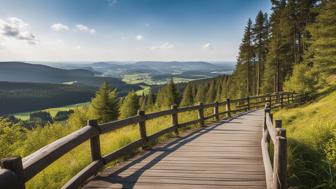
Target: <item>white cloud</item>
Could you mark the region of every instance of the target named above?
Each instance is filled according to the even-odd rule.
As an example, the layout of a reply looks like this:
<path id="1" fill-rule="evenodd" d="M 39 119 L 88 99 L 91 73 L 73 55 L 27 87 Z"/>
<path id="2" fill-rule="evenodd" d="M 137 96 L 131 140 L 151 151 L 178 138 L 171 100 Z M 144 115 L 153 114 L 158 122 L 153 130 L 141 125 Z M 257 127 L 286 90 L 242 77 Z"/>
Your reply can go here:
<path id="1" fill-rule="evenodd" d="M 52 24 L 50 27 L 52 30 L 57 31 L 68 31 L 69 30 L 69 26 L 59 23 L 54 23 L 56 24 Z"/>
<path id="2" fill-rule="evenodd" d="M 76 27 L 75 25 L 76 31 L 87 32 L 91 34 L 95 34 L 96 32 L 96 30 L 85 25 L 81 24 L 77 24 Z"/>
<path id="3" fill-rule="evenodd" d="M 136 38 L 136 40 L 141 41 L 139 40 L 143 40 L 143 36 L 141 35 L 137 35 Z"/>
<path id="4" fill-rule="evenodd" d="M 15 38 L 17 39 L 26 41 L 29 44 L 37 44 L 39 41 L 37 37 L 32 33 L 30 31 L 30 25 L 21 19 L 14 17 L 12 17 L 5 20 L 1 19 L 0 20 L 0 34 L 4 35 L 3 36 Z"/>
<path id="5" fill-rule="evenodd" d="M 209 43 L 204 43 L 206 44 L 202 45 L 202 48 L 205 49 L 211 49 L 211 44 Z"/>
<path id="6" fill-rule="evenodd" d="M 159 46 L 153 46 L 149 49 L 154 50 L 162 50 L 173 49 L 174 47 L 174 45 L 168 42 L 167 42 L 165 43 L 164 43 Z"/>

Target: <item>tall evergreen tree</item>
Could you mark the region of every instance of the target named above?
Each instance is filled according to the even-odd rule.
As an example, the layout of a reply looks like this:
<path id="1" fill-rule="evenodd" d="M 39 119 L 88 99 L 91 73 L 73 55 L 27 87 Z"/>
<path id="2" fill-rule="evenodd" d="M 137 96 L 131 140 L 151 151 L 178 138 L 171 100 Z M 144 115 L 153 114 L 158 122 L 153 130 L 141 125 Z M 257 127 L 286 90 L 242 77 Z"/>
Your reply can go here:
<path id="1" fill-rule="evenodd" d="M 268 26 L 267 15 L 260 11 L 257 16 L 256 18 L 256 22 L 253 28 L 254 42 L 255 51 L 256 59 L 256 78 L 256 90 L 255 90 L 257 95 L 261 93 L 262 80 L 264 73 L 264 69 L 266 58 L 267 49 L 268 31 Z"/>
<path id="2" fill-rule="evenodd" d="M 215 101 L 216 95 L 216 82 L 215 82 L 216 80 L 215 79 L 211 81 L 209 88 L 206 94 L 206 101 L 204 102 L 208 103 L 211 103 Z"/>
<path id="3" fill-rule="evenodd" d="M 197 93 L 195 99 L 194 103 L 195 102 L 196 103 L 200 103 L 200 102 L 204 103 L 206 99 L 206 95 L 208 88 L 207 84 L 202 84 L 200 85 L 199 85 L 197 89 Z"/>
<path id="4" fill-rule="evenodd" d="M 307 57 L 307 63 L 313 67 L 314 71 L 318 74 L 321 79 L 325 79 L 331 74 L 336 74 L 336 1 L 332 0 L 327 0 L 323 2 L 320 13 L 316 19 L 316 23 L 308 27 L 308 31 L 310 32 L 312 37 L 311 44 L 307 53 L 307 54 L 311 55 Z"/>
<path id="5" fill-rule="evenodd" d="M 96 119 L 100 122 L 106 122 L 111 121 L 117 119 L 118 115 L 118 104 L 119 100 L 118 98 L 117 91 L 115 90 L 111 90 L 109 87 L 107 82 L 104 82 L 104 83 L 101 88 L 97 91 L 95 98 L 93 98 L 90 104 L 89 111 L 90 113 L 90 117 Z"/>
<path id="6" fill-rule="evenodd" d="M 123 119 L 136 115 L 139 108 L 140 108 L 139 106 L 138 97 L 135 92 L 131 91 L 131 93 L 130 91 L 126 97 L 125 96 L 120 107 L 120 119 Z"/>
<path id="7" fill-rule="evenodd" d="M 168 84 L 164 85 L 163 87 L 159 89 L 157 96 L 156 102 L 156 106 L 160 109 L 165 109 L 170 108 L 170 106 L 174 104 L 178 104 L 178 95 L 173 79 L 171 79 Z"/>
<path id="8" fill-rule="evenodd" d="M 180 106 L 189 106 L 194 104 L 193 88 L 191 83 L 188 83 L 184 90 L 182 97 L 181 104 L 180 102 Z"/>

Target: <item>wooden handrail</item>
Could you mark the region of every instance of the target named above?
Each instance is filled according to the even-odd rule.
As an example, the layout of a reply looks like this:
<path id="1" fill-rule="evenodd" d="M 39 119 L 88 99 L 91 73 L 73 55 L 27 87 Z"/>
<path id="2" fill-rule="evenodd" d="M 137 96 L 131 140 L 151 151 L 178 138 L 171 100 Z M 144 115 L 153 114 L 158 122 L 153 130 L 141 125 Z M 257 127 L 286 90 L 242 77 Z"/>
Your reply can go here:
<path id="1" fill-rule="evenodd" d="M 275 120 L 275 124 L 273 124 L 273 117 L 270 111 L 271 111 L 270 104 L 266 103 L 264 111 L 265 111 L 264 116 L 264 123 L 263 136 L 261 141 L 262 155 L 264 164 L 267 189 L 287 189 L 287 176 L 286 172 L 287 162 L 287 146 L 286 131 L 282 126 L 282 120 Z M 271 141 L 274 146 L 273 163 L 273 167 L 272 165 L 269 151 L 270 143 Z M 280 101 L 280 106 L 282 107 L 284 101 Z"/>
<path id="2" fill-rule="evenodd" d="M 198 123 L 203 127 L 205 120 L 213 118 L 218 122 L 219 116 L 225 114 L 227 118 L 238 112 L 242 112 L 260 108 L 261 103 L 272 102 L 272 108 L 295 102 L 301 102 L 305 99 L 305 95 L 294 93 L 283 92 L 281 93 L 268 94 L 231 100 L 227 98 L 225 101 L 206 104 L 201 103 L 197 105 L 185 107 L 178 107 L 175 105 L 170 109 L 147 114 L 143 111 L 139 111 L 138 115 L 124 119 L 101 124 L 98 124 L 96 120 L 90 120 L 86 126 L 64 137 L 59 139 L 24 158 L 5 158 L 1 160 L 0 179 L 0 188 L 17 189 L 25 188 L 25 183 L 58 159 L 68 152 L 86 141 L 90 140 L 91 154 L 92 162 L 78 173 L 62 187 L 65 188 L 74 188 L 78 187 L 90 177 L 94 175 L 108 163 L 122 156 L 126 155 L 133 150 L 144 146 L 148 142 L 156 140 L 158 137 L 171 132 L 178 134 L 178 129 Z M 140 139 L 102 157 L 100 150 L 100 135 L 109 132 L 131 125 L 138 124 L 140 135 Z M 267 186 L 270 186 L 270 173 L 278 170 L 277 176 L 282 178 L 284 173 L 283 168 L 279 167 L 270 170 L 271 167 L 268 153 L 269 141 L 269 137 L 275 145 L 284 145 L 286 137 L 283 136 L 284 130 L 274 129 L 269 112 L 265 114 L 265 128 L 262 143 L 262 149 L 267 180 Z M 147 137 L 146 128 L 146 120 L 157 118 L 164 116 L 171 116 L 172 122 L 172 126 L 151 135 Z M 187 112 L 190 111 L 198 111 L 198 119 L 179 124 L 178 113 Z M 283 165 L 284 155 L 277 157 L 275 164 Z M 281 146 L 277 146 L 274 151 L 282 154 L 285 149 Z M 213 107 L 213 114 L 206 116 L 204 110 Z M 287 101 L 279 100 L 279 94 L 283 99 L 283 95 L 287 95 Z M 221 106 L 225 106 L 225 111 L 219 111 Z M 17 183 L 14 186 L 11 179 L 16 179 Z M 11 174 L 16 177 L 10 177 Z"/>

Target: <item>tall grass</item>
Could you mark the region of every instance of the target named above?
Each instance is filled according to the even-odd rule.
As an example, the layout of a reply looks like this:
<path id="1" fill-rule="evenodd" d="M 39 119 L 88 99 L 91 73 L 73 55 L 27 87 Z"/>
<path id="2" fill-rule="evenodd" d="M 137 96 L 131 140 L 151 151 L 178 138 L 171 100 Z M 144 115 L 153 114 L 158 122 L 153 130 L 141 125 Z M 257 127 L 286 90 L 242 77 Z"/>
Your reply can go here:
<path id="1" fill-rule="evenodd" d="M 310 104 L 299 107 L 281 110 L 275 113 L 275 119 L 283 119 L 283 124 L 287 130 L 289 148 L 288 167 L 288 178 L 290 188 L 307 189 L 316 189 L 320 188 L 327 189 L 335 189 L 336 187 L 336 134 L 336 103 L 336 92 L 332 92 L 320 97 Z"/>

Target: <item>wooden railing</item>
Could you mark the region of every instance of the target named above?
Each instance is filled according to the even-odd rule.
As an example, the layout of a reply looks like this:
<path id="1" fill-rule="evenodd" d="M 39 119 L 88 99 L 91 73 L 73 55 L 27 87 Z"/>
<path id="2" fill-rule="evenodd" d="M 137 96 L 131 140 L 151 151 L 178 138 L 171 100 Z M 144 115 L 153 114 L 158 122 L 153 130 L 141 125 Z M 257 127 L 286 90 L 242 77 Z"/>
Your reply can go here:
<path id="1" fill-rule="evenodd" d="M 62 187 L 63 189 L 78 188 L 89 178 L 95 175 L 108 163 L 128 154 L 132 150 L 142 147 L 147 143 L 155 140 L 162 135 L 172 132 L 178 133 L 179 129 L 190 125 L 197 124 L 205 127 L 205 121 L 213 118 L 218 122 L 221 116 L 230 117 L 234 114 L 251 110 L 262 108 L 267 101 L 272 108 L 281 107 L 292 102 L 300 102 L 303 96 L 299 94 L 286 92 L 270 94 L 259 96 L 253 96 L 245 98 L 232 100 L 228 99 L 223 102 L 218 102 L 207 104 L 200 103 L 194 106 L 182 107 L 172 106 L 171 109 L 147 114 L 143 111 L 139 111 L 137 115 L 126 119 L 100 124 L 95 120 L 88 120 L 86 126 L 38 150 L 25 158 L 17 157 L 12 157 L 1 159 L 0 180 L 0 188 L 13 189 L 25 189 L 25 183 L 58 159 L 79 145 L 89 140 L 91 151 L 91 163 L 79 172 Z M 100 135 L 134 124 L 138 124 L 141 138 L 119 149 L 104 156 L 101 155 L 100 140 Z M 147 135 L 146 128 L 146 121 L 163 116 L 171 116 L 172 125 L 169 127 L 151 135 Z M 263 151 L 268 148 L 267 140 L 269 135 L 277 143 L 283 142 L 282 138 L 275 134 L 275 130 L 269 130 L 273 127 L 270 123 L 269 113 L 267 113 L 265 126 L 267 126 L 263 140 Z M 198 111 L 198 119 L 182 123 L 178 122 L 178 114 L 183 112 Z M 213 112 L 210 116 L 205 116 L 205 110 L 213 107 Z M 276 153 L 281 153 L 283 148 L 277 149 Z M 220 107 L 225 107 L 225 111 L 220 112 Z M 268 167 L 266 171 L 270 171 L 269 163 L 266 163 Z M 282 162 L 282 159 L 275 159 Z M 268 154 L 262 153 L 266 156 Z"/>
<path id="2" fill-rule="evenodd" d="M 270 103 L 266 103 L 264 111 L 265 111 L 264 116 L 264 120 L 263 135 L 261 143 L 262 153 L 265 171 L 266 183 L 267 189 L 287 189 L 287 177 L 286 173 L 287 161 L 287 147 L 286 130 L 282 126 L 282 120 L 275 120 L 273 125 L 273 115 L 271 111 Z M 273 145 L 273 164 L 271 163 L 270 152 L 271 146 L 271 141 Z"/>

